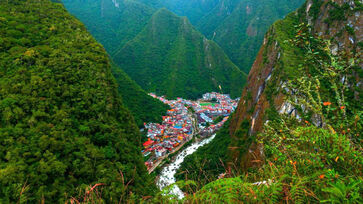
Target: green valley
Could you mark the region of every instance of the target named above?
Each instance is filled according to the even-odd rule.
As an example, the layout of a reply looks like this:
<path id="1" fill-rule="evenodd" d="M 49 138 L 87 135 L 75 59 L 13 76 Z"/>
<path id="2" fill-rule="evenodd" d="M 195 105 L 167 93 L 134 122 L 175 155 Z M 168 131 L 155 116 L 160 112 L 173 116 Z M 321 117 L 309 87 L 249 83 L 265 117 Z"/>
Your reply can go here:
<path id="1" fill-rule="evenodd" d="M 85 0 L 87 1 L 75 1 L 63 0 L 64 5 L 73 13 L 78 13 L 77 17 L 84 23 L 93 35 L 105 48 L 109 54 L 111 54 L 119 50 L 127 42 L 135 37 L 144 27 L 155 10 L 141 2 L 133 1 L 119 1 L 121 2 Z M 119 92 L 122 97 L 125 98 L 124 103 L 127 108 L 130 109 L 139 127 L 141 127 L 144 122 L 159 122 L 168 107 L 149 96 L 121 69 L 117 65 L 113 64 L 112 71 L 116 79 L 119 86 Z"/>
<path id="2" fill-rule="evenodd" d="M 223 92 L 230 93 L 232 97 L 236 97 L 240 95 L 243 86 L 245 82 L 245 74 L 240 71 L 228 58 L 215 42 L 205 39 L 198 31 L 197 32 L 189 22 L 187 18 L 182 18 L 177 16 L 165 9 L 161 9 L 155 13 L 143 31 L 130 41 L 118 52 L 113 56 L 115 63 L 124 69 L 126 73 L 140 85 L 144 89 L 149 92 L 154 92 L 165 95 L 172 98 L 175 97 L 196 98 L 204 93 L 219 90 L 220 85 Z"/>
<path id="3" fill-rule="evenodd" d="M 282 18 L 290 12 L 296 9 L 303 4 L 304 0 L 218 0 L 207 0 L 203 1 L 195 0 L 162 0 L 162 5 L 178 15 L 183 16 L 187 16 L 194 26 L 209 39 L 213 40 L 221 47 L 231 60 L 235 64 L 243 71 L 248 73 L 253 63 L 259 49 L 263 41 L 263 36 L 273 22 Z"/>
<path id="4" fill-rule="evenodd" d="M 200 149 L 196 154 L 186 157 L 181 169 L 178 183 L 189 195 L 184 199 L 189 202 L 204 203 L 218 202 L 223 203 L 262 203 L 266 202 L 277 203 L 316 203 L 320 202 L 335 203 L 363 203 L 362 160 L 362 102 L 362 42 L 361 16 L 363 4 L 358 1 L 334 2 L 328 0 L 320 1 L 312 1 L 308 0 L 302 7 L 282 20 L 275 22 L 266 33 L 264 42 L 254 63 L 237 109 L 233 116 L 219 133 L 219 150 L 211 156 L 206 155 L 216 149 L 216 145 L 212 142 Z M 188 182 L 187 178 L 194 180 Z"/>
<path id="5" fill-rule="evenodd" d="M 64 203 L 68 204 L 147 203 L 363 203 L 363 112 L 362 108 L 363 74 L 363 0 L 34 0 L 1 0 L 0 5 L 0 203 Z"/>

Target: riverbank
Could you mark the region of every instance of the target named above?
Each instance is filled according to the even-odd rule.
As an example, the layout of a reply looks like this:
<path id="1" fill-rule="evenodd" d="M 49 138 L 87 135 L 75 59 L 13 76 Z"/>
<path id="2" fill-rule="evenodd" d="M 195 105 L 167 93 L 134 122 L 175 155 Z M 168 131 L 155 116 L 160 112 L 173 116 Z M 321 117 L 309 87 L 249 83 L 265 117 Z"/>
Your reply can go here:
<path id="1" fill-rule="evenodd" d="M 195 101 L 178 98 L 175 100 L 169 100 L 161 96 L 150 93 L 150 96 L 158 99 L 164 103 L 168 104 L 172 109 L 168 110 L 166 116 L 163 116 L 163 120 L 161 124 L 155 123 L 150 123 L 144 124 L 146 132 L 147 141 L 143 142 L 143 150 L 141 151 L 145 159 L 144 161 L 150 174 L 161 165 L 164 163 L 164 159 L 177 152 L 189 141 L 196 136 L 209 136 L 215 133 L 226 121 L 231 112 L 235 110 L 238 100 L 232 100 L 229 95 L 216 93 L 205 93 L 202 98 Z M 214 122 L 218 118 L 223 118 L 222 120 L 216 123 Z"/>
<path id="2" fill-rule="evenodd" d="M 161 172 L 159 177 L 158 177 L 156 182 L 158 187 L 162 190 L 162 189 L 175 183 L 176 182 L 175 175 L 182 162 L 183 162 L 185 157 L 189 155 L 194 153 L 198 148 L 210 142 L 215 138 L 215 134 L 211 136 L 201 140 L 195 142 L 190 146 L 185 149 L 175 156 L 175 160 L 173 161 L 169 164 L 164 167 Z M 184 197 L 184 193 L 180 190 L 178 186 L 175 185 L 170 191 L 171 194 L 175 195 L 180 199 Z"/>
<path id="3" fill-rule="evenodd" d="M 179 152 L 183 150 L 189 146 L 194 142 L 196 142 L 197 137 L 193 137 L 193 138 L 186 142 L 182 144 L 172 152 L 160 158 L 160 160 L 155 163 L 153 168 L 149 169 L 149 174 L 154 173 L 152 172 L 156 171 L 158 175 L 159 172 L 156 170 L 159 168 L 163 168 L 165 163 L 169 162 L 165 159 L 173 160 L 178 153 Z"/>

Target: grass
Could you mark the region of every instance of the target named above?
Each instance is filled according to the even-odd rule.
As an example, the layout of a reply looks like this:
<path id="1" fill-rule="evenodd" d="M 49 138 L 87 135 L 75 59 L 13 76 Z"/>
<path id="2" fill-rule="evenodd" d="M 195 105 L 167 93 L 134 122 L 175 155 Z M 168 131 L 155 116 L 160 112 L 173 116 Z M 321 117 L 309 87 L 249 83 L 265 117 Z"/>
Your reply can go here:
<path id="1" fill-rule="evenodd" d="M 201 106 L 213 106 L 213 107 L 217 104 L 215 103 L 200 103 Z"/>

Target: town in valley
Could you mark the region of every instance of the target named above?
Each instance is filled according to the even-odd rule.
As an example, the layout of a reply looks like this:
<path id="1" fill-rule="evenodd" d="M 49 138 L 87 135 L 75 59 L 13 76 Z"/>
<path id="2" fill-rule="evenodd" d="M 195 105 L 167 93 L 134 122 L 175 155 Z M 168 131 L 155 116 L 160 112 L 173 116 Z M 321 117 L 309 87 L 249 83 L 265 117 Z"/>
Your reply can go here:
<path id="1" fill-rule="evenodd" d="M 177 98 L 176 100 L 169 100 L 162 96 L 158 96 L 152 92 L 149 95 L 172 107 L 167 112 L 167 116 L 163 116 L 161 124 L 155 123 L 144 123 L 147 141 L 143 143 L 143 148 L 142 153 L 145 159 L 145 163 L 150 173 L 170 154 L 178 151 L 181 147 L 195 136 L 203 138 L 210 136 L 220 129 L 228 119 L 230 114 L 233 113 L 237 106 L 239 99 L 231 99 L 229 95 L 214 92 L 204 94 L 202 98 L 194 101 L 181 98 Z"/>

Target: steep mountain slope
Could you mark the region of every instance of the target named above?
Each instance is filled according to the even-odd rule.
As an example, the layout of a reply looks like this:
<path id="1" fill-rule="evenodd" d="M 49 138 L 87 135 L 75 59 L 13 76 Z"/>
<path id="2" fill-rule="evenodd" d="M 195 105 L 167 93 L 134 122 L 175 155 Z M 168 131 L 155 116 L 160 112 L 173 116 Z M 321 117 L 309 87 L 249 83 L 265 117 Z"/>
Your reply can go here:
<path id="1" fill-rule="evenodd" d="M 264 42 L 248 77 L 248 84 L 245 88 L 237 110 L 232 117 L 229 124 L 229 132 L 224 128 L 218 133 L 220 139 L 229 133 L 230 140 L 226 156 L 215 159 L 215 155 L 203 159 L 199 156 L 212 151 L 211 147 L 203 146 L 204 151 L 185 159 L 189 162 L 183 165 L 199 168 L 184 172 L 184 178 L 199 179 L 206 176 L 201 182 L 215 180 L 217 176 L 212 167 L 219 158 L 226 167 L 226 172 L 220 175 L 218 180 L 201 187 L 191 182 L 180 183 L 189 194 L 184 202 L 205 203 L 213 202 L 218 203 L 316 203 L 320 202 L 335 203 L 362 203 L 363 188 L 362 175 L 363 161 L 362 150 L 363 112 L 362 108 L 363 72 L 363 20 L 362 16 L 363 6 L 362 1 L 350 0 L 346 1 L 308 0 L 299 10 L 290 14 L 285 19 L 275 22 L 265 36 Z"/>
<path id="2" fill-rule="evenodd" d="M 207 13 L 201 18 L 200 18 L 196 24 L 196 27 L 205 35 L 209 38 L 211 39 L 216 29 L 223 23 L 225 19 L 229 17 L 241 2 L 243 0 L 221 0 L 212 10 Z M 232 29 L 237 29 L 235 28 L 229 28 Z"/>
<path id="3" fill-rule="evenodd" d="M 161 5 L 169 10 L 170 10 L 180 16 L 187 16 L 193 25 L 196 25 L 201 18 L 210 12 L 217 6 L 220 1 L 221 0 L 186 0 L 160 0 Z"/>
<path id="4" fill-rule="evenodd" d="M 217 0 L 206 0 L 208 1 L 192 0 L 187 1 L 181 0 L 162 0 L 161 4 L 178 15 L 188 17 L 193 25 L 209 39 L 213 40 L 218 43 L 231 60 L 242 70 L 247 73 L 252 65 L 256 55 L 262 43 L 264 34 L 273 22 L 284 17 L 285 15 L 301 6 L 304 0 Z"/>
<path id="5" fill-rule="evenodd" d="M 262 160 L 263 155 L 262 146 L 253 142 L 248 151 L 243 147 L 238 145 L 239 141 L 246 141 L 258 132 L 263 130 L 265 121 L 274 119 L 277 113 L 286 113 L 295 116 L 300 109 L 294 107 L 292 102 L 287 102 L 285 98 L 288 83 L 304 76 L 317 77 L 324 77 L 320 70 L 324 64 L 316 65 L 308 54 L 315 53 L 319 55 L 318 49 L 311 46 L 310 50 L 300 48 L 289 41 L 302 35 L 302 31 L 296 31 L 300 23 L 311 25 L 311 32 L 305 31 L 306 36 L 311 35 L 316 38 L 330 39 L 332 53 L 342 55 L 343 60 L 362 59 L 362 30 L 363 22 L 361 17 L 362 5 L 359 1 L 337 2 L 314 0 L 308 0 L 298 12 L 290 14 L 282 21 L 276 22 L 269 30 L 265 37 L 264 43 L 248 77 L 248 84 L 244 91 L 239 105 L 234 116 L 231 121 L 230 130 L 232 137 L 231 147 L 236 147 L 231 153 L 232 157 L 238 160 L 237 165 L 247 167 L 255 165 L 251 160 Z M 333 76 L 339 77 L 348 87 L 345 94 L 346 100 L 353 113 L 360 109 L 361 100 L 360 95 L 362 88 L 362 61 L 347 73 L 331 74 Z M 322 100 L 339 103 L 333 98 L 334 94 L 329 92 L 329 79 L 323 79 L 322 86 L 328 86 L 321 90 Z M 321 127 L 322 120 L 314 114 L 308 115 L 304 119 Z M 247 120 L 251 124 L 247 135 L 240 127 Z M 319 64 L 327 60 L 326 64 L 332 63 L 332 67 L 337 65 L 333 60 L 320 59 Z M 306 38 L 303 42 L 310 46 L 313 41 Z M 315 71 L 309 70 L 313 67 L 317 67 Z M 300 112 L 300 117 L 306 114 Z M 305 71 L 301 67 L 307 67 Z M 332 88 L 338 85 L 330 85 Z"/>
<path id="6" fill-rule="evenodd" d="M 125 105 L 131 112 L 135 119 L 136 124 L 141 128 L 145 122 L 161 122 L 162 118 L 170 107 L 160 102 L 159 100 L 152 97 L 148 96 L 146 92 L 121 69 L 117 66 L 113 64 L 112 67 L 112 72 L 115 78 L 117 83 L 119 92 L 122 98 L 124 99 L 123 102 Z"/>
<path id="7" fill-rule="evenodd" d="M 237 2 L 233 0 L 228 1 L 224 1 L 211 13 L 200 21 L 197 26 L 201 32 L 205 34 L 209 38 L 217 42 L 235 64 L 244 71 L 248 72 L 262 43 L 264 34 L 273 22 L 283 17 L 300 6 L 304 0 L 241 0 Z M 210 25 L 216 25 L 213 30 Z"/>
<path id="8" fill-rule="evenodd" d="M 208 91 L 219 90 L 219 84 L 225 93 L 229 93 L 234 97 L 238 96 L 244 84 L 245 75 L 233 64 L 219 47 L 213 42 L 208 40 L 191 26 L 188 20 L 177 16 L 165 9 L 161 9 L 155 13 L 143 31 L 139 33 L 137 37 L 129 42 L 117 53 L 114 56 L 115 63 L 124 69 L 126 73 L 140 85 L 145 90 L 167 95 L 169 97 L 178 97 L 195 98 Z"/>
<path id="9" fill-rule="evenodd" d="M 152 8 L 142 2 L 134 1 L 106 0 L 101 1 L 99 0 L 74 0 L 76 1 L 63 0 L 64 4 L 70 12 L 77 16 L 81 21 L 85 23 L 87 27 L 96 39 L 103 44 L 110 55 L 121 48 L 128 41 L 132 39 L 140 32 L 154 12 Z M 113 65 L 113 72 L 119 86 L 119 92 L 124 99 L 125 97 L 124 103 L 126 106 L 132 113 L 139 127 L 142 126 L 144 122 L 160 122 L 167 109 L 165 105 L 159 101 L 149 96 L 119 68 L 115 65 Z M 154 1 L 149 1 L 150 6 L 155 6 L 150 3 Z"/>
<path id="10" fill-rule="evenodd" d="M 139 149 L 140 141 L 139 131 L 129 111 L 125 108 L 117 91 L 117 86 L 111 73 L 111 66 L 108 56 L 102 46 L 95 41 L 82 24 L 66 12 L 61 4 L 52 3 L 48 0 L 30 1 L 15 0 L 0 2 L 0 145 L 0 203 L 24 202 L 29 203 L 65 203 L 66 200 L 84 193 L 90 185 L 99 184 L 97 188 L 107 203 L 127 197 L 131 191 L 137 196 L 153 194 L 154 185 L 145 168 Z"/>
<path id="11" fill-rule="evenodd" d="M 135 0 L 69 0 L 62 0 L 67 10 L 81 20 L 94 37 L 103 45 L 110 55 L 119 49 L 127 42 L 132 39 L 141 31 L 155 11 L 152 7 L 139 2 Z"/>

